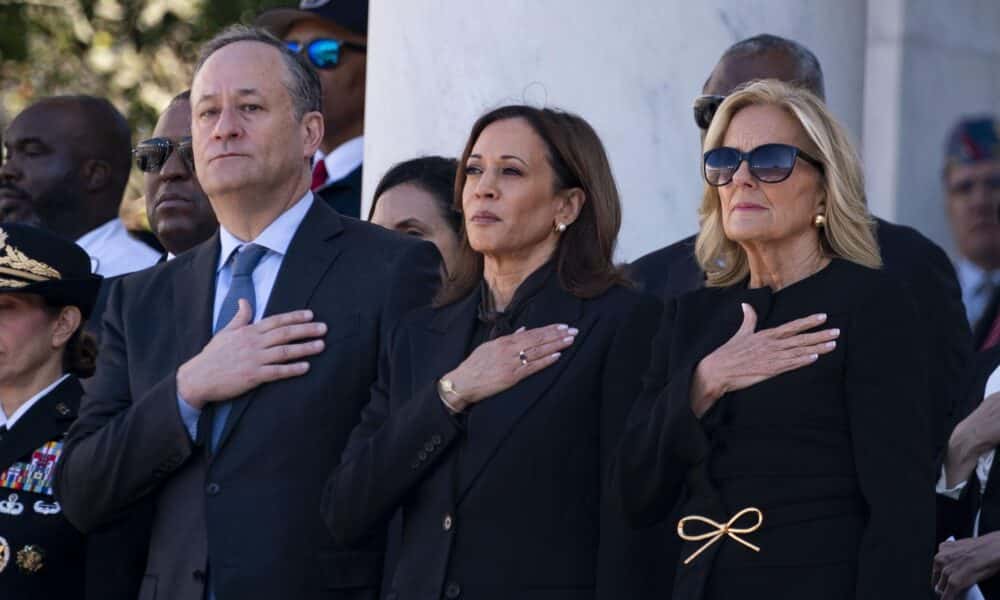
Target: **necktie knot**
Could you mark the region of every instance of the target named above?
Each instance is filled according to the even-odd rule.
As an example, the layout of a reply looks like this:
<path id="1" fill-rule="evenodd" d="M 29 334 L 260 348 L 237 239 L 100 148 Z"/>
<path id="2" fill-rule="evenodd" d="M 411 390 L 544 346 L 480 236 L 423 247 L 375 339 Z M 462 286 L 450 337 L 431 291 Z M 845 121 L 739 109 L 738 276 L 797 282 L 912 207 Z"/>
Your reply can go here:
<path id="1" fill-rule="evenodd" d="M 236 277 L 250 275 L 256 267 L 267 251 L 265 247 L 254 244 L 248 244 L 240 249 L 236 254 L 233 267 L 233 276 Z"/>

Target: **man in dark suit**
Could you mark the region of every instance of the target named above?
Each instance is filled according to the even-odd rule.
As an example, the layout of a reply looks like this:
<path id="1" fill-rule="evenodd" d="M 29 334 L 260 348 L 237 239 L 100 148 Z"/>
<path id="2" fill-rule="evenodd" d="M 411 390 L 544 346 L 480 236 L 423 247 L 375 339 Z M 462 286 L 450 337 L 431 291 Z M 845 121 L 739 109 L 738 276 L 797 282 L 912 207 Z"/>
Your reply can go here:
<path id="1" fill-rule="evenodd" d="M 877 219 L 876 233 L 886 270 L 897 277 L 909 291 L 922 320 L 913 326 L 924 330 L 931 371 L 929 378 L 936 410 L 932 417 L 932 431 L 935 456 L 940 453 L 952 425 L 954 408 L 963 391 L 955 382 L 962 381 L 972 352 L 971 337 L 954 268 L 942 249 L 914 229 Z M 736 43 L 723 54 L 704 86 L 703 95 L 695 101 L 695 119 L 704 134 L 717 107 L 728 93 L 750 80 L 771 78 L 800 84 L 821 98 L 825 96 L 822 70 L 819 61 L 811 51 L 794 41 L 765 34 Z M 633 278 L 648 291 L 666 300 L 679 296 L 703 285 L 704 276 L 694 256 L 695 235 L 639 258 L 630 267 Z"/>
<path id="2" fill-rule="evenodd" d="M 87 532 L 147 498 L 155 504 L 147 565 L 140 596 L 186 600 L 378 598 L 384 536 L 376 535 L 364 547 L 346 550 L 329 536 L 318 512 L 322 484 L 335 465 L 366 401 L 389 335 L 404 312 L 428 302 L 438 283 L 440 259 L 432 244 L 416 242 L 337 214 L 309 192 L 311 158 L 323 137 L 319 80 L 305 60 L 262 31 L 236 26 L 205 45 L 192 84 L 194 163 L 221 226 L 217 235 L 178 258 L 115 282 L 104 318 L 104 342 L 95 377 L 88 384 L 79 419 L 70 432 L 56 486 L 68 519 Z"/>
<path id="3" fill-rule="evenodd" d="M 314 158 L 312 191 L 343 215 L 360 218 L 363 147 L 368 0 L 302 0 L 298 8 L 281 8 L 264 11 L 254 23 L 284 40 L 295 51 L 304 55 L 317 70 L 322 84 L 325 128 L 324 139 Z"/>

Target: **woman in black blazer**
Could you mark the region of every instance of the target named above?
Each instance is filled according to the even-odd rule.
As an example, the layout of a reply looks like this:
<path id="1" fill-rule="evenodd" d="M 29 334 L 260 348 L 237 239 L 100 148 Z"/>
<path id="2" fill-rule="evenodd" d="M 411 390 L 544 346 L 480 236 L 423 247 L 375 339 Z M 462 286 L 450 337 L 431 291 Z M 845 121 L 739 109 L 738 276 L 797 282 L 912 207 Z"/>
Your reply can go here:
<path id="1" fill-rule="evenodd" d="M 846 136 L 820 100 L 805 91 L 767 80 L 730 95 L 720 108 L 705 138 L 704 172 L 706 185 L 696 254 L 708 278 L 707 286 L 667 304 L 642 398 L 635 406 L 614 465 L 615 486 L 633 524 L 650 524 L 672 517 L 682 541 L 674 583 L 674 599 L 914 599 L 930 597 L 928 570 L 933 550 L 934 480 L 926 417 L 929 401 L 917 335 L 920 324 L 902 287 L 879 269 L 881 260 L 864 200 L 860 166 Z"/>
<path id="2" fill-rule="evenodd" d="M 414 312 L 397 330 L 371 402 L 326 487 L 322 509 L 332 533 L 341 541 L 350 544 L 380 533 L 393 514 L 400 513 L 401 535 L 388 569 L 386 597 L 400 600 L 468 597 L 478 600 L 632 598 L 647 597 L 662 538 L 632 534 L 607 498 L 605 474 L 639 384 L 661 311 L 659 301 L 629 289 L 611 260 L 620 221 L 620 204 L 603 147 L 591 127 L 578 116 L 546 109 L 510 105 L 488 113 L 476 122 L 462 156 L 455 202 L 464 214 L 463 242 L 475 250 L 476 261 L 454 275 L 436 307 Z"/>
<path id="3" fill-rule="evenodd" d="M 78 378 L 92 375 L 96 346 L 81 329 L 94 304 L 101 278 L 90 274 L 90 259 L 80 247 L 43 230 L 24 225 L 4 224 L 0 229 L 0 435 L 0 598 L 39 600 L 57 598 L 85 598 L 105 596 L 98 593 L 101 582 L 88 580 L 103 560 L 115 560 L 118 556 L 89 551 L 91 541 L 68 522 L 53 494 L 53 473 L 61 457 L 64 435 L 76 417 L 83 390 Z"/>

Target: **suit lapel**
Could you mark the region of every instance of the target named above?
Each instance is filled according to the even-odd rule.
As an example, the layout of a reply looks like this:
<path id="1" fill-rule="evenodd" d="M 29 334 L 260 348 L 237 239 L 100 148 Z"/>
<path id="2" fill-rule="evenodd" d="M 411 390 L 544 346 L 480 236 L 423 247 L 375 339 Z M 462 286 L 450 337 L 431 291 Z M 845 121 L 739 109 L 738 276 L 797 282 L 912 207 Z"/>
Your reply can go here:
<path id="1" fill-rule="evenodd" d="M 596 315 L 581 320 L 583 309 L 582 301 L 561 289 L 554 272 L 544 290 L 532 301 L 524 320 L 525 326 L 529 329 L 557 323 L 565 323 L 578 328 L 580 332 L 572 346 L 564 351 L 556 363 L 522 381 L 513 387 L 481 402 L 471 410 L 468 422 L 468 441 L 459 470 L 458 501 L 462 499 L 519 420 L 550 388 L 573 359 L 596 319 Z"/>
<path id="2" fill-rule="evenodd" d="M 26 456 L 30 456 L 35 449 L 52 440 L 60 440 L 76 417 L 83 390 L 79 382 L 75 377 L 70 376 L 27 411 L 4 437 L 0 447 L 0 472 L 7 469 L 14 463 Z"/>
<path id="3" fill-rule="evenodd" d="M 213 324 L 212 320 L 215 291 L 216 271 L 220 249 L 219 235 L 217 231 L 211 238 L 183 256 L 173 259 L 177 261 L 186 261 L 186 265 L 181 265 L 172 281 L 172 297 L 174 317 L 172 325 L 177 330 L 176 363 L 179 366 L 200 352 L 213 336 Z"/>
<path id="4" fill-rule="evenodd" d="M 282 263 L 264 313 L 264 317 L 308 307 L 315 290 L 343 249 L 338 245 L 336 237 L 344 230 L 339 215 L 321 202 L 315 200 L 292 239 Z M 232 401 L 232 408 L 220 438 L 216 453 L 220 452 L 236 425 L 262 386 Z"/>

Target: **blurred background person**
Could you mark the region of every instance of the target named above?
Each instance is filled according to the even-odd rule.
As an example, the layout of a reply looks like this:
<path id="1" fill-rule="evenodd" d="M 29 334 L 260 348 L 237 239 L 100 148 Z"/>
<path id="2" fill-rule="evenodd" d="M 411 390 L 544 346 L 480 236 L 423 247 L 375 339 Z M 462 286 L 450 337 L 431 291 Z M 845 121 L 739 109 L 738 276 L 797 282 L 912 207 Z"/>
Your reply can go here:
<path id="1" fill-rule="evenodd" d="M 111 103 L 102 98 L 80 95 L 45 98 L 28 107 L 13 120 L 4 135 L 5 160 L 0 170 L 0 221 L 29 223 L 43 227 L 67 239 L 76 241 L 91 256 L 94 272 L 107 278 L 149 267 L 159 259 L 159 251 L 130 234 L 118 217 L 118 210 L 125 188 L 130 168 L 131 133 L 126 120 Z"/>
<path id="2" fill-rule="evenodd" d="M 302 0 L 299 8 L 275 9 L 262 13 L 254 23 L 283 39 L 293 51 L 302 54 L 318 72 L 322 87 L 325 130 L 323 142 L 315 155 L 311 190 L 341 214 L 356 218 L 360 217 L 362 174 L 368 14 L 368 0 Z"/>
<path id="3" fill-rule="evenodd" d="M 148 219 L 153 232 L 166 251 L 165 258 L 169 259 L 209 239 L 219 227 L 213 210 L 196 177 L 191 141 L 191 114 L 190 91 L 184 91 L 173 99 L 161 115 L 151 138 L 138 143 L 134 151 L 136 165 L 143 172 L 144 194 Z"/>
<path id="4" fill-rule="evenodd" d="M 393 514 L 401 510 L 402 535 L 385 594 L 399 600 L 471 597 L 479 600 L 593 598 L 654 598 L 666 592 L 650 587 L 659 580 L 646 567 L 660 556 L 663 537 L 630 532 L 605 492 L 607 465 L 640 382 L 662 306 L 655 298 L 632 291 L 612 259 L 621 217 L 619 196 L 601 141 L 590 125 L 578 116 L 549 109 L 507 105 L 485 114 L 474 124 L 461 158 L 454 201 L 465 216 L 463 243 L 480 255 L 472 270 L 454 274 L 437 307 L 416 310 L 399 327 L 388 360 L 392 377 L 381 377 L 338 467 L 326 484 L 322 511 L 336 540 L 356 545 L 381 531 Z"/>
<path id="5" fill-rule="evenodd" d="M 817 97 L 798 87 L 767 79 L 733 93 L 721 104 L 706 134 L 703 171 L 706 182 L 695 254 L 708 279 L 705 288 L 669 301 L 642 399 L 633 410 L 614 469 L 623 505 L 635 524 L 660 523 L 680 501 L 678 534 L 684 541 L 674 585 L 675 599 L 772 598 L 925 598 L 931 593 L 925 569 L 930 566 L 934 538 L 933 467 L 927 432 L 930 397 L 926 384 L 923 349 L 916 341 L 921 326 L 908 291 L 884 270 L 865 202 L 861 164 L 845 132 Z"/>
<path id="6" fill-rule="evenodd" d="M 997 318 L 997 293 L 1000 289 L 1000 220 L 997 213 L 1000 202 L 1000 141 L 995 120 L 991 117 L 962 118 L 949 133 L 946 148 L 943 183 L 947 199 L 948 216 L 958 253 L 956 264 L 969 323 L 973 327 L 975 347 L 979 349 L 987 349 L 1000 342 L 1000 328 L 990 337 Z"/>
<path id="7" fill-rule="evenodd" d="M 54 598 L 108 598 L 109 582 L 95 576 L 100 562 L 115 562 L 120 556 L 93 545 L 67 521 L 53 495 L 53 470 L 61 458 L 64 435 L 76 417 L 83 391 L 79 380 L 93 374 L 97 346 L 83 331 L 83 324 L 89 316 L 102 278 L 91 274 L 89 257 L 78 245 L 42 229 L 22 224 L 0 225 L 0 381 L 0 543 L 0 597 L 23 600 L 46 600 Z"/>
<path id="8" fill-rule="evenodd" d="M 459 260 L 474 260 L 473 254 L 462 242 L 462 214 L 453 204 L 457 163 L 455 159 L 433 156 L 427 156 L 398 163 L 386 172 L 376 187 L 368 217 L 369 221 L 385 228 L 433 242 L 443 257 L 446 274 L 454 271 Z"/>

